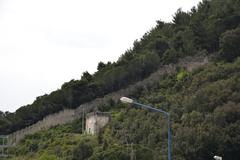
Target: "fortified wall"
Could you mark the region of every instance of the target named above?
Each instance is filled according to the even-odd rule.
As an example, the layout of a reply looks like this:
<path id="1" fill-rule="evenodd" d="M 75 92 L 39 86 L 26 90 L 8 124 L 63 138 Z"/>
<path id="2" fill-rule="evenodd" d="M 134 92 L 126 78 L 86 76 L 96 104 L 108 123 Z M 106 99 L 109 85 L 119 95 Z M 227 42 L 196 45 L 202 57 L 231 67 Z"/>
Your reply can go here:
<path id="1" fill-rule="evenodd" d="M 177 71 L 177 67 L 182 67 L 191 72 L 191 71 L 205 65 L 209 62 L 209 57 L 203 56 L 197 56 L 193 57 L 186 57 L 178 61 L 178 63 L 161 66 L 157 71 L 153 73 L 147 78 L 134 84 L 130 85 L 126 88 L 106 95 L 104 97 L 95 99 L 91 102 L 80 105 L 77 109 L 65 109 L 57 113 L 46 116 L 44 119 L 30 126 L 12 133 L 12 134 L 8 135 L 9 139 L 9 144 L 14 145 L 18 144 L 26 135 L 32 134 L 44 129 L 48 129 L 51 127 L 71 122 L 76 119 L 81 118 L 83 112 L 88 113 L 95 110 L 99 107 L 108 104 L 109 100 L 116 102 L 123 96 L 130 96 L 135 94 L 133 93 L 137 93 L 139 88 L 143 88 L 152 86 L 166 74 L 175 74 Z"/>
<path id="2" fill-rule="evenodd" d="M 35 133 L 41 130 L 48 129 L 54 126 L 63 124 L 71 122 L 75 119 L 75 111 L 71 109 L 64 109 L 64 110 L 57 113 L 52 114 L 47 116 L 42 120 L 41 120 L 34 124 L 25 128 L 12 133 L 7 137 L 9 138 L 8 142 L 12 145 L 18 144 L 20 141 L 21 140 L 27 135 Z"/>

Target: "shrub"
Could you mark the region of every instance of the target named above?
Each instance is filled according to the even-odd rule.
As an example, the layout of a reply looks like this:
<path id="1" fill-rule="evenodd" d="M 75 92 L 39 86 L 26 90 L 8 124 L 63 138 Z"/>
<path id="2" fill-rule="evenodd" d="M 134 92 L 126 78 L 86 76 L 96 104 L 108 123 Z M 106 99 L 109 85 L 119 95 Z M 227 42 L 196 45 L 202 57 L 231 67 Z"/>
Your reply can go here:
<path id="1" fill-rule="evenodd" d="M 228 61 L 233 61 L 236 57 L 240 56 L 240 27 L 237 28 L 233 30 L 229 30 L 222 34 L 220 41 L 220 55 L 223 58 Z"/>

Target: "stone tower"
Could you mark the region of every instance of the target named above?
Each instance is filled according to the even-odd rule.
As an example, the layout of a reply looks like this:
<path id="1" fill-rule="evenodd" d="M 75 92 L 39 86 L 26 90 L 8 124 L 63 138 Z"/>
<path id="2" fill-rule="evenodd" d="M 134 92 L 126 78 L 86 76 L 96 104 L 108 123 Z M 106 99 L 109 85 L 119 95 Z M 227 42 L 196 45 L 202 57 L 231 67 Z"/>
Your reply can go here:
<path id="1" fill-rule="evenodd" d="M 86 124 L 85 128 L 86 133 L 91 134 L 95 134 L 99 133 L 100 129 L 104 127 L 108 123 L 110 119 L 110 115 L 109 113 L 101 112 L 91 112 L 86 115 Z"/>

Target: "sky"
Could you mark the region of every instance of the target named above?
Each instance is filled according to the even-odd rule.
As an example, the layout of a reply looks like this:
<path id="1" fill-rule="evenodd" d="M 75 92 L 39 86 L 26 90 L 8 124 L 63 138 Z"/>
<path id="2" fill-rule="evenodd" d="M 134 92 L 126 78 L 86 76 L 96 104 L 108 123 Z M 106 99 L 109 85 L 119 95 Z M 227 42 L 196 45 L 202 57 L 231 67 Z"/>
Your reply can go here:
<path id="1" fill-rule="evenodd" d="M 0 110 L 13 112 L 18 108 L 25 105 L 30 104 L 39 96 L 50 93 L 55 90 L 61 88 L 62 83 L 75 79 L 80 79 L 82 72 L 87 71 L 93 74 L 96 70 L 98 62 L 116 61 L 126 50 L 132 47 L 133 41 L 142 37 L 142 35 L 156 25 L 156 20 L 161 20 L 169 23 L 178 8 L 187 11 L 198 4 L 201 0 L 20 0 L 0 0 Z"/>

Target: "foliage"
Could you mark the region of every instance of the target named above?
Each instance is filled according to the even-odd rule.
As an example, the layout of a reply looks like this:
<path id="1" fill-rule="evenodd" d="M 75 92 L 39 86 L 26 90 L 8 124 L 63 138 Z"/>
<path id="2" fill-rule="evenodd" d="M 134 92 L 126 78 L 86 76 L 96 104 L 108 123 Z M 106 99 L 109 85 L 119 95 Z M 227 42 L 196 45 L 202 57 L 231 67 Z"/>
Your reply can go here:
<path id="1" fill-rule="evenodd" d="M 148 104 L 155 107 L 163 109 L 170 113 L 172 126 L 172 147 L 173 159 L 200 160 L 211 159 L 215 154 L 219 154 L 227 160 L 239 160 L 240 147 L 239 139 L 240 123 L 240 70 L 239 59 L 232 63 L 219 63 L 207 65 L 193 72 L 189 73 L 181 68 L 178 73 L 171 75 L 167 75 L 148 89 L 141 92 L 136 97 L 140 103 Z M 15 156 L 24 159 L 38 159 L 37 157 L 55 158 L 67 160 L 76 159 L 80 159 L 99 160 L 103 159 L 110 160 L 129 160 L 134 157 L 139 160 L 151 160 L 167 159 L 167 121 L 163 114 L 139 109 L 119 103 L 109 103 L 109 107 L 105 106 L 101 110 L 110 112 L 112 116 L 111 121 L 108 126 L 97 135 L 92 136 L 81 134 L 81 120 L 72 123 L 60 126 L 28 136 L 23 140 L 21 144 L 11 151 Z"/>
<path id="2" fill-rule="evenodd" d="M 220 41 L 220 55 L 225 59 L 229 61 L 231 61 L 235 59 L 236 57 L 240 56 L 240 27 L 237 28 L 233 30 L 227 31 L 222 34 Z"/>
<path id="3" fill-rule="evenodd" d="M 197 8 L 194 7 L 190 12 L 185 12 L 180 9 L 174 14 L 172 23 L 166 23 L 161 21 L 157 21 L 157 25 L 148 32 L 144 34 L 142 38 L 133 42 L 133 47 L 129 49 L 120 57 L 118 61 L 113 63 L 109 62 L 105 64 L 99 61 L 98 67 L 98 71 L 92 75 L 86 71 L 82 75 L 81 80 L 72 80 L 63 84 L 61 89 L 54 91 L 48 95 L 39 96 L 32 104 L 20 107 L 15 113 L 5 112 L 0 118 L 0 134 L 7 134 L 35 123 L 48 115 L 59 111 L 65 108 L 75 108 L 82 104 L 120 89 L 138 81 L 142 80 L 158 69 L 160 65 L 178 62 L 179 58 L 190 55 L 194 55 L 205 50 L 207 54 L 214 54 L 218 51 L 220 59 L 233 61 L 239 54 L 239 28 L 240 16 L 239 12 L 240 4 L 240 0 L 212 0 L 210 1 L 204 0 L 199 3 Z"/>
<path id="4" fill-rule="evenodd" d="M 92 154 L 93 153 L 93 149 L 92 146 L 85 142 L 85 143 L 83 142 L 79 144 L 73 151 L 73 156 L 72 160 L 85 160 L 89 159 L 89 158 Z"/>
<path id="5" fill-rule="evenodd" d="M 211 159 L 213 155 L 219 154 L 227 160 L 238 160 L 240 151 L 240 110 L 240 73 L 239 44 L 240 0 L 203 0 L 197 7 L 186 13 L 179 9 L 174 16 L 172 23 L 157 21 L 157 25 L 148 32 L 139 40 L 134 41 L 133 47 L 129 49 L 119 58 L 117 62 L 104 64 L 100 61 L 97 73 L 91 74 L 84 72 L 80 80 L 72 80 L 63 84 L 61 88 L 49 94 L 38 97 L 32 104 L 21 107 L 14 113 L 6 112 L 0 112 L 0 134 L 7 134 L 30 125 L 40 120 L 47 115 L 57 112 L 65 108 L 75 108 L 82 104 L 120 89 L 125 88 L 134 83 L 139 82 L 165 64 L 176 63 L 180 57 L 193 56 L 204 51 L 207 55 L 218 56 L 215 61 L 190 73 L 182 69 L 178 70 L 178 73 L 165 76 L 151 85 L 136 89 L 131 95 L 142 103 L 151 105 L 169 112 L 171 116 L 172 132 L 173 141 L 172 146 L 173 159 L 180 160 L 200 160 Z M 153 159 L 151 160 L 167 159 L 167 122 L 163 115 L 133 108 L 119 103 L 110 102 L 109 105 L 103 106 L 99 110 L 112 112 L 112 120 L 106 128 L 96 136 L 89 136 L 81 133 L 81 120 L 72 123 L 60 126 L 28 136 L 17 146 L 11 149 L 12 159 L 64 159 L 69 160 L 77 158 L 95 160 L 103 159 L 110 160 L 126 160 L 134 157 L 140 160 Z"/>
<path id="6" fill-rule="evenodd" d="M 178 81 L 185 80 L 188 76 L 189 75 L 187 71 L 183 70 L 181 70 L 177 75 L 177 77 L 176 77 Z"/>

